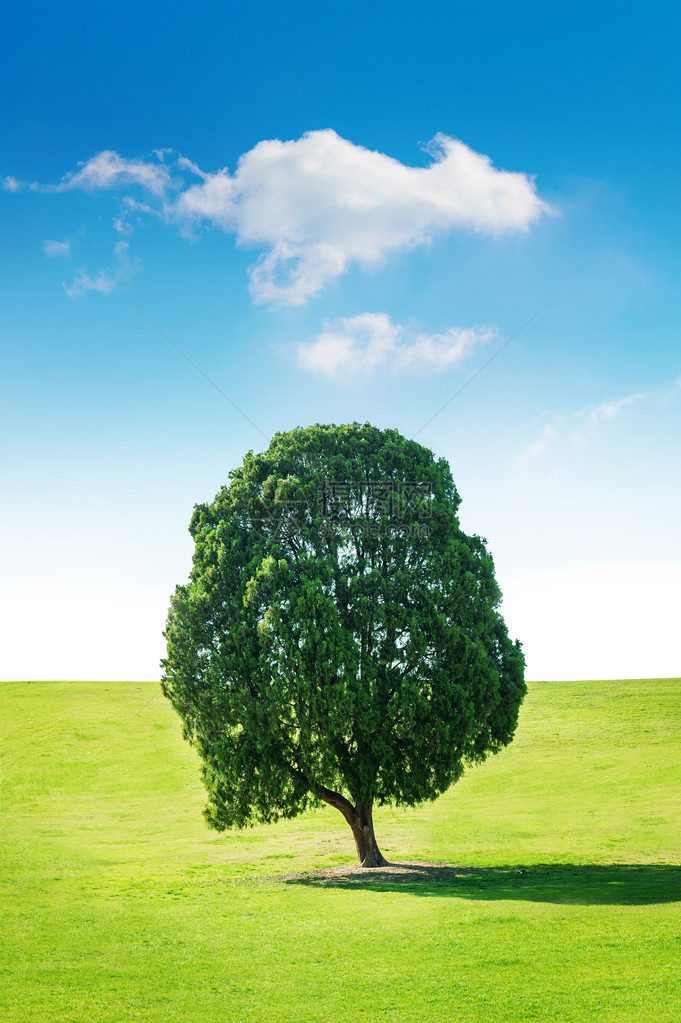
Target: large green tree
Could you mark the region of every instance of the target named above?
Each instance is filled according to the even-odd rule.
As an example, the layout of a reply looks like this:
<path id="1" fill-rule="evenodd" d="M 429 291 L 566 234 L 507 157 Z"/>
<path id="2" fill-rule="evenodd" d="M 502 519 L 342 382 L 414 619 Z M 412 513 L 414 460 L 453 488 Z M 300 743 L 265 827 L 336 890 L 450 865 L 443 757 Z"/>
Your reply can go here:
<path id="1" fill-rule="evenodd" d="M 396 431 L 355 424 L 313 427 L 277 434 L 264 454 L 249 454 L 211 504 L 196 506 L 190 528 L 196 546 L 190 582 L 177 588 L 169 612 L 162 689 L 183 720 L 184 734 L 199 753 L 208 797 L 205 818 L 217 830 L 296 816 L 312 803 L 325 801 L 339 810 L 352 829 L 360 864 L 370 867 L 386 864 L 373 835 L 373 805 L 412 805 L 437 796 L 460 778 L 466 765 L 479 762 L 511 742 L 524 693 L 524 660 L 519 643 L 510 641 L 498 608 L 501 596 L 484 540 L 462 533 L 456 514 L 460 500 L 446 462 Z"/>

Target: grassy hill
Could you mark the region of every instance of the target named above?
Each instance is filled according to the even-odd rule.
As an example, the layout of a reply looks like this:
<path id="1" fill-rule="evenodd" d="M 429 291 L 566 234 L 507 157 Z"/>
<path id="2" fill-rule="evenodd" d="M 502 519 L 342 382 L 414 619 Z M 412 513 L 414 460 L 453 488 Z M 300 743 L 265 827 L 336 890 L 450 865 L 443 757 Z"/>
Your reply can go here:
<path id="1" fill-rule="evenodd" d="M 630 680 L 607 682 L 532 683 L 513 746 L 470 773 L 444 797 L 415 811 L 377 811 L 378 844 L 392 862 L 425 860 L 448 864 L 448 869 L 397 876 L 318 876 L 313 870 L 354 861 L 353 837 L 339 814 L 327 807 L 293 822 L 220 835 L 207 831 L 200 814 L 203 798 L 195 756 L 181 739 L 179 722 L 153 683 L 0 683 L 0 909 L 0 1018 L 12 1023 L 286 1021 L 292 1023 L 527 1021 L 676 1021 L 681 1014 L 681 767 L 681 680 Z"/>

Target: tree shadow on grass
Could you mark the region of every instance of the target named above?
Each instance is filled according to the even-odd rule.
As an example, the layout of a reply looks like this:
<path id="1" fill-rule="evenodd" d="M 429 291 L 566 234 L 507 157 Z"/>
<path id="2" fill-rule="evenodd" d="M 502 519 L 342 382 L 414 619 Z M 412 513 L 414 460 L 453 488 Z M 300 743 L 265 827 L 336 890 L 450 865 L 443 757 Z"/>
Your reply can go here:
<path id="1" fill-rule="evenodd" d="M 666 864 L 617 864 L 613 865 L 537 864 L 522 868 L 506 866 L 473 868 L 452 866 L 443 864 L 399 863 L 385 868 L 363 869 L 352 866 L 332 868 L 281 877 L 287 883 L 323 888 L 336 888 L 377 892 L 395 892 L 430 897 L 451 897 L 482 901 L 509 900 L 573 905 L 648 905 L 681 902 L 681 866 Z"/>

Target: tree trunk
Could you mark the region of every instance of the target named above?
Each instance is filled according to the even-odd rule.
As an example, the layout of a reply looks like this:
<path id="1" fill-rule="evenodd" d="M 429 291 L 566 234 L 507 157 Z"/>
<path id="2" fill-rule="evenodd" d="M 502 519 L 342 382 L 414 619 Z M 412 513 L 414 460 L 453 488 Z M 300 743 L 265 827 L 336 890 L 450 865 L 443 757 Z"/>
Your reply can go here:
<path id="1" fill-rule="evenodd" d="M 372 816 L 372 800 L 364 803 L 358 803 L 354 809 L 352 817 L 348 818 L 353 833 L 360 866 L 368 868 L 387 866 L 387 862 L 380 851 L 375 838 Z"/>
<path id="2" fill-rule="evenodd" d="M 297 764 L 295 769 L 288 765 L 288 769 L 299 778 L 306 787 L 315 795 L 340 811 L 352 829 L 360 866 L 370 868 L 385 866 L 389 865 L 378 848 L 374 833 L 372 814 L 373 801 L 358 802 L 355 806 L 344 796 L 310 780 Z"/>

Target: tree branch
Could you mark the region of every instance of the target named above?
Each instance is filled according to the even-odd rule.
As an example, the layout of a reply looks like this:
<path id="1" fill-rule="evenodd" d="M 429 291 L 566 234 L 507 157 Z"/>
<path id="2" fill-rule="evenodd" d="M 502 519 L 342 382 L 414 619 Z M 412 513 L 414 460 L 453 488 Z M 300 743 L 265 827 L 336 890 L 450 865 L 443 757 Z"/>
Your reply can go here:
<path id="1" fill-rule="evenodd" d="M 288 768 L 294 776 L 296 776 L 309 791 L 314 795 L 340 811 L 350 824 L 356 817 L 356 813 L 355 808 L 351 802 L 339 793 L 329 789 L 310 780 L 304 772 L 299 767 L 293 767 L 288 764 Z"/>

